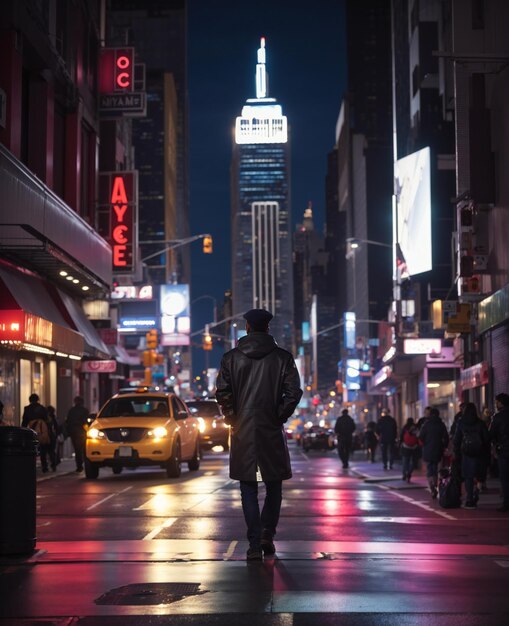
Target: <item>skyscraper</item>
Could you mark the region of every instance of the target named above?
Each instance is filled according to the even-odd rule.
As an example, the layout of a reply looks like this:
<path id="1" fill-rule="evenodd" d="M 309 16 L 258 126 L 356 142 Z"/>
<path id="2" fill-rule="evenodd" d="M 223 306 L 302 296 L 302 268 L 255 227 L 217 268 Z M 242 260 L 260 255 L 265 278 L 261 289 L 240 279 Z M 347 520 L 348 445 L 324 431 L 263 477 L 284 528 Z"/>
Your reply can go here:
<path id="1" fill-rule="evenodd" d="M 270 309 L 275 318 L 271 324 L 271 330 L 280 345 L 291 350 L 293 346 L 293 296 L 292 257 L 290 225 L 290 152 L 287 119 L 276 99 L 269 97 L 265 41 L 262 37 L 257 54 L 256 77 L 256 97 L 247 100 L 241 115 L 236 120 L 233 148 L 232 171 L 232 202 L 231 209 L 232 231 L 232 270 L 233 314 L 239 314 L 253 307 Z"/>

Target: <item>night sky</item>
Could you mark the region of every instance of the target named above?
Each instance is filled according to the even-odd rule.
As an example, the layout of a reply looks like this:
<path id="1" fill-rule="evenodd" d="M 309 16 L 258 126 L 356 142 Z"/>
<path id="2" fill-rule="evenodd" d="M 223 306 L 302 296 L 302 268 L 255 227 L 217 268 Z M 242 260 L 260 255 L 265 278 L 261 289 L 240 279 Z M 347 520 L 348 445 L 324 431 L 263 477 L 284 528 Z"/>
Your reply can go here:
<path id="1" fill-rule="evenodd" d="M 255 96 L 255 77 L 256 54 L 261 35 L 266 37 L 269 96 L 275 97 L 282 106 L 290 126 L 292 146 L 291 180 L 293 225 L 300 221 L 309 200 L 313 202 L 315 226 L 322 229 L 324 222 L 325 182 L 327 154 L 334 145 L 335 127 L 346 83 L 344 17 L 344 0 L 317 0 L 310 2 L 283 0 L 259 0 L 255 2 L 240 0 L 188 0 L 188 36 L 191 234 L 210 232 L 214 239 L 214 255 L 202 255 L 200 242 L 192 244 L 192 300 L 206 294 L 216 297 L 219 306 L 225 290 L 230 288 L 230 165 L 232 149 L 232 129 L 246 99 Z M 205 298 L 193 305 L 193 331 L 212 320 L 212 300 Z M 193 371 L 195 375 L 204 366 L 204 352 L 196 348 L 193 352 Z M 214 350 L 210 357 L 209 367 L 218 365 L 223 350 Z"/>

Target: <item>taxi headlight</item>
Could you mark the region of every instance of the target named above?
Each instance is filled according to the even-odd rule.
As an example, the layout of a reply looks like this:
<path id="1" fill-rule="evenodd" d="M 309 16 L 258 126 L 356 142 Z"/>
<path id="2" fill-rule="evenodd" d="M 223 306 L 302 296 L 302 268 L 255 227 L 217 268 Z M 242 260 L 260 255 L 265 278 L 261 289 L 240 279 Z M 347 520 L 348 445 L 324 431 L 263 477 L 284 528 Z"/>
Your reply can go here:
<path id="1" fill-rule="evenodd" d="M 200 417 L 197 418 L 199 431 L 201 433 L 205 432 L 206 429 L 206 425 L 204 419 Z"/>
<path id="2" fill-rule="evenodd" d="M 167 436 L 168 432 L 166 428 L 161 426 L 162 427 L 156 427 L 155 429 L 148 431 L 147 435 L 151 437 L 158 438 L 162 438 Z"/>
<path id="3" fill-rule="evenodd" d="M 105 439 L 106 437 L 103 431 L 100 430 L 94 427 L 95 428 L 90 428 L 87 432 L 87 438 L 94 439 Z"/>

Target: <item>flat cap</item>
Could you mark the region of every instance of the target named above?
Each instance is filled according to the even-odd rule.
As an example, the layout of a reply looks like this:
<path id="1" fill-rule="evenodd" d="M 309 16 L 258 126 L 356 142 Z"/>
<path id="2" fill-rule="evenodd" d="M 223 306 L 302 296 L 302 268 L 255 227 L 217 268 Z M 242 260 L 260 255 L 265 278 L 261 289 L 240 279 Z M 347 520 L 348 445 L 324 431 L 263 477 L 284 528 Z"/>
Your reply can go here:
<path id="1" fill-rule="evenodd" d="M 251 309 L 242 316 L 246 319 L 249 324 L 257 326 L 260 325 L 268 325 L 271 320 L 273 319 L 273 315 L 268 311 L 264 309 Z"/>

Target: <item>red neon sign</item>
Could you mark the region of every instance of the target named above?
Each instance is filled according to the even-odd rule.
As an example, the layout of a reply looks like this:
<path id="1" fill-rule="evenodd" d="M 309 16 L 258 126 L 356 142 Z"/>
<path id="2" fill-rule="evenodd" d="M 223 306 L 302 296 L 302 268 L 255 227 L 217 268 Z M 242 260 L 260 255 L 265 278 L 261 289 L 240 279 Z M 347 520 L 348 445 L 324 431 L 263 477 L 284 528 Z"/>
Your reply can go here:
<path id="1" fill-rule="evenodd" d="M 132 192 L 132 174 L 128 173 L 124 173 L 112 176 L 112 187 L 110 199 L 111 209 L 111 241 L 113 252 L 113 268 L 124 270 L 132 266 L 133 231 L 134 227 L 132 209 L 129 203 L 129 192 Z"/>
<path id="2" fill-rule="evenodd" d="M 0 339 L 10 341 L 23 341 L 25 333 L 25 318 L 24 311 L 20 310 L 0 310 Z"/>
<path id="3" fill-rule="evenodd" d="M 123 92 L 132 92 L 134 89 L 134 48 L 131 47 L 127 48 L 103 48 L 101 51 L 99 77 L 99 91 L 103 94 Z"/>

